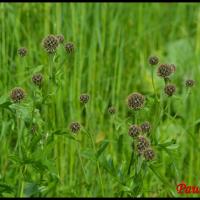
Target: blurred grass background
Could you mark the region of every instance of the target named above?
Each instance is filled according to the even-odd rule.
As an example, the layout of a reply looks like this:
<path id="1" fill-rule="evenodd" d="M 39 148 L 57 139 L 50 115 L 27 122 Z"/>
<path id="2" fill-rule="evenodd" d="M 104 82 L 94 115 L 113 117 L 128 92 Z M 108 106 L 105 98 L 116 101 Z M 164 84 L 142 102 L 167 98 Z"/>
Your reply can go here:
<path id="1" fill-rule="evenodd" d="M 181 117 L 173 120 L 163 121 L 160 126 L 155 128 L 155 133 L 161 143 L 171 139 L 176 139 L 179 147 L 173 155 L 165 152 L 159 152 L 160 166 L 158 170 L 174 188 L 174 194 L 169 193 L 162 181 L 150 171 L 144 181 L 143 196 L 178 196 L 176 192 L 176 184 L 184 180 L 187 184 L 200 185 L 200 175 L 199 171 L 200 163 L 200 138 L 199 134 L 200 112 L 199 104 L 200 98 L 199 93 L 200 47 L 200 5 L 195 3 L 89 3 L 0 3 L 0 42 L 1 46 L 0 55 L 0 89 L 2 95 L 8 94 L 11 89 L 16 86 L 23 86 L 28 92 L 31 88 L 30 83 L 31 74 L 27 70 L 43 65 L 43 71 L 47 71 L 48 63 L 48 57 L 41 47 L 41 41 L 47 34 L 63 34 L 66 41 L 73 41 L 76 47 L 74 58 L 71 62 L 65 62 L 63 66 L 64 81 L 61 88 L 54 99 L 55 103 L 51 111 L 49 126 L 53 129 L 67 127 L 72 120 L 81 120 L 81 108 L 78 100 L 81 93 L 87 92 L 90 96 L 90 102 L 87 106 L 87 120 L 85 126 L 99 140 L 106 138 L 112 141 L 120 134 L 124 134 L 124 144 L 119 162 L 116 152 L 115 142 L 106 150 L 106 154 L 112 157 L 115 164 L 126 166 L 130 157 L 130 143 L 126 128 L 119 129 L 117 134 L 109 124 L 109 117 L 106 113 L 109 105 L 114 105 L 119 112 L 119 116 L 124 124 L 123 117 L 128 112 L 125 102 L 126 96 L 135 90 L 147 95 L 153 92 L 151 82 L 151 72 L 148 62 L 149 55 L 157 55 L 162 63 L 172 63 L 176 65 L 176 72 L 173 79 L 182 100 L 173 103 L 175 109 Z M 55 139 L 55 146 L 53 147 L 56 169 L 60 177 L 61 181 L 56 188 L 51 190 L 51 181 L 55 182 L 53 178 L 49 180 L 47 196 L 100 196 L 102 187 L 96 178 L 97 174 L 92 164 L 87 159 L 83 160 L 85 167 L 89 169 L 86 175 L 91 182 L 89 186 L 83 185 L 81 166 L 75 155 L 77 147 L 73 141 L 67 140 L 62 136 Z M 8 156 L 13 150 L 11 143 L 12 136 L 10 117 L 4 113 L 1 116 L 0 155 L 0 180 L 9 184 L 16 184 L 18 170 L 9 163 Z M 118 186 L 112 177 L 102 170 L 102 179 L 104 186 L 105 196 L 117 196 Z M 191 94 L 189 102 L 184 103 L 184 81 L 187 77 L 196 80 L 196 85 Z M 17 49 L 22 46 L 28 47 L 28 57 L 21 59 L 17 54 Z M 153 110 L 149 110 L 141 120 L 154 121 Z M 163 88 L 162 80 L 156 77 L 156 88 Z M 32 182 L 36 179 L 37 175 L 32 175 Z M 61 57 L 65 58 L 65 53 L 61 52 Z M 71 76 L 66 75 L 69 69 Z M 85 144 L 89 143 L 85 137 Z"/>

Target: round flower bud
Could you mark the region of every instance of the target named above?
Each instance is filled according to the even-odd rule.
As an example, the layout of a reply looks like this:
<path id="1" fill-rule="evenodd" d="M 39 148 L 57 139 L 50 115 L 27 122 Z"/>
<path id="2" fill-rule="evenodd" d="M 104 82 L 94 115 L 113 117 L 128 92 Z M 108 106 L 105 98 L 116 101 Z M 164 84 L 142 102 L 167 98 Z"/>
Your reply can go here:
<path id="1" fill-rule="evenodd" d="M 142 94 L 138 93 L 133 93 L 129 95 L 127 99 L 127 102 L 129 109 L 138 110 L 142 108 L 144 106 L 145 98 Z"/>
<path id="2" fill-rule="evenodd" d="M 145 150 L 144 151 L 144 158 L 149 161 L 149 160 L 153 160 L 155 156 L 155 154 L 153 150 L 154 149 L 149 148 Z"/>
<path id="3" fill-rule="evenodd" d="M 79 132 L 80 128 L 81 128 L 80 124 L 77 122 L 73 122 L 71 123 L 69 129 L 70 127 L 71 132 L 75 133 Z"/>
<path id="4" fill-rule="evenodd" d="M 157 65 L 159 61 L 158 57 L 156 56 L 150 56 L 149 59 L 149 64 L 152 65 Z"/>
<path id="5" fill-rule="evenodd" d="M 20 87 L 17 87 L 13 88 L 10 94 L 10 96 L 11 100 L 15 103 L 20 103 L 25 97 L 25 91 Z"/>
<path id="6" fill-rule="evenodd" d="M 165 78 L 166 78 L 171 75 L 173 71 L 171 66 L 167 64 L 161 64 L 158 68 L 157 75 L 158 73 L 158 76 Z"/>
<path id="7" fill-rule="evenodd" d="M 18 49 L 18 54 L 22 57 L 26 56 L 27 54 L 27 49 L 24 47 L 22 47 Z"/>
<path id="8" fill-rule="evenodd" d="M 129 132 L 128 130 L 130 136 L 133 137 L 137 137 L 141 131 L 140 127 L 134 124 L 135 125 L 131 125 L 129 128 Z"/>
<path id="9" fill-rule="evenodd" d="M 74 48 L 75 48 L 73 43 L 71 42 L 69 42 L 65 44 L 65 50 L 68 51 L 66 52 L 70 54 L 74 52 Z"/>
<path id="10" fill-rule="evenodd" d="M 112 106 L 108 108 L 108 112 L 111 114 L 115 114 L 116 112 L 116 108 Z"/>
<path id="11" fill-rule="evenodd" d="M 89 95 L 87 94 L 81 94 L 80 97 L 80 102 L 84 104 L 86 104 L 89 100 Z"/>
<path id="12" fill-rule="evenodd" d="M 146 133 L 150 131 L 151 127 L 150 123 L 147 121 L 145 122 L 140 125 L 140 127 L 143 133 Z"/>
<path id="13" fill-rule="evenodd" d="M 39 73 L 40 74 L 36 74 L 32 76 L 32 81 L 35 85 L 40 86 L 42 85 L 43 77 L 43 75 Z"/>
<path id="14" fill-rule="evenodd" d="M 195 81 L 190 79 L 188 81 L 187 79 L 185 83 L 186 87 L 192 87 L 195 83 Z"/>
<path id="15" fill-rule="evenodd" d="M 52 35 L 48 35 L 47 37 L 43 39 L 43 47 L 46 51 L 47 53 L 51 54 L 55 53 L 58 46 L 59 42 L 56 36 Z"/>
<path id="16" fill-rule="evenodd" d="M 176 86 L 173 84 L 169 84 L 165 86 L 164 90 L 165 94 L 169 95 L 167 96 L 172 96 L 176 91 Z"/>

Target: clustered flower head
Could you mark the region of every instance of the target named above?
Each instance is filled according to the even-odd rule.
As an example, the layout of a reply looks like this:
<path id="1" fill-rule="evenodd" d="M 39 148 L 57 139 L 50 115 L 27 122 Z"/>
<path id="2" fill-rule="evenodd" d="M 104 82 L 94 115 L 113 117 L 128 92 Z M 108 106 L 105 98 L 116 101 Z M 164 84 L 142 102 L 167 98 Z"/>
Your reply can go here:
<path id="1" fill-rule="evenodd" d="M 137 150 L 140 155 L 144 152 L 145 149 L 149 147 L 150 143 L 146 137 L 142 136 L 138 136 L 137 141 Z"/>
<path id="2" fill-rule="evenodd" d="M 63 43 L 64 41 L 64 36 L 61 34 L 60 34 L 56 36 L 58 40 L 59 43 Z"/>
<path id="3" fill-rule="evenodd" d="M 150 148 L 148 148 L 144 150 L 144 153 L 143 153 L 146 160 L 153 160 L 155 156 L 154 150 Z"/>
<path id="4" fill-rule="evenodd" d="M 147 121 L 145 122 L 143 122 L 140 126 L 141 129 L 143 133 L 148 133 L 150 131 L 151 127 L 150 123 Z"/>
<path id="5" fill-rule="evenodd" d="M 195 81 L 191 79 L 188 79 L 188 81 L 187 79 L 185 83 L 186 87 L 192 87 L 195 83 Z"/>
<path id="6" fill-rule="evenodd" d="M 135 138 L 136 137 L 138 136 L 141 131 L 140 127 L 139 126 L 134 124 L 133 126 L 132 124 L 129 128 L 129 134 L 130 136 Z"/>
<path id="7" fill-rule="evenodd" d="M 43 47 L 46 51 L 47 53 L 51 54 L 55 53 L 58 46 L 59 42 L 56 36 L 52 35 L 49 35 L 43 39 Z"/>
<path id="8" fill-rule="evenodd" d="M 71 132 L 76 133 L 78 133 L 79 132 L 81 127 L 79 123 L 77 122 L 72 122 L 69 127 L 71 131 Z"/>
<path id="9" fill-rule="evenodd" d="M 108 108 L 108 112 L 111 114 L 115 114 L 116 112 L 116 108 L 112 106 Z"/>
<path id="10" fill-rule="evenodd" d="M 145 101 L 145 98 L 142 94 L 138 93 L 135 92 L 135 93 L 130 94 L 127 99 L 127 102 L 129 109 L 137 110 L 141 109 L 144 105 Z"/>
<path id="11" fill-rule="evenodd" d="M 15 103 L 20 103 L 25 97 L 25 92 L 23 88 L 19 87 L 16 87 L 12 89 L 10 95 L 11 100 Z"/>
<path id="12" fill-rule="evenodd" d="M 68 51 L 66 52 L 70 54 L 74 52 L 74 48 L 75 48 L 73 43 L 71 42 L 69 42 L 65 44 L 65 50 Z"/>
<path id="13" fill-rule="evenodd" d="M 80 97 L 80 101 L 82 104 L 86 104 L 89 100 L 89 95 L 87 94 L 81 94 Z"/>
<path id="14" fill-rule="evenodd" d="M 34 74 L 32 77 L 32 81 L 35 85 L 40 86 L 42 85 L 43 77 L 43 75 L 39 73 L 38 74 Z"/>
<path id="15" fill-rule="evenodd" d="M 164 89 L 165 94 L 169 95 L 167 96 L 172 96 L 176 91 L 176 86 L 173 84 L 167 84 Z"/>
<path id="16" fill-rule="evenodd" d="M 172 66 L 168 64 L 161 64 L 158 68 L 157 72 L 158 76 L 163 77 L 161 78 L 166 78 L 170 76 L 172 74 L 173 70 Z"/>
<path id="17" fill-rule="evenodd" d="M 158 57 L 156 56 L 150 56 L 149 59 L 149 64 L 152 65 L 157 65 L 159 61 Z"/>
<path id="18" fill-rule="evenodd" d="M 28 51 L 27 52 L 27 48 L 23 47 L 22 47 L 18 49 L 18 54 L 22 57 L 26 56 Z"/>

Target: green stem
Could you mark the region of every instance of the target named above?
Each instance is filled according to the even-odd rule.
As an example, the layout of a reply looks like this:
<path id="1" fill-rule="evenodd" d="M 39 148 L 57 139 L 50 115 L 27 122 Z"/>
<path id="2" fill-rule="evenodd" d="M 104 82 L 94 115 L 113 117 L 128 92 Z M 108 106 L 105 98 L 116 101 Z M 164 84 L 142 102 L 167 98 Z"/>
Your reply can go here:
<path id="1" fill-rule="evenodd" d="M 158 97 L 156 91 L 154 80 L 154 70 L 152 66 L 151 67 L 151 76 L 152 84 L 155 96 L 156 96 L 156 100 L 158 101 Z"/>
<path id="2" fill-rule="evenodd" d="M 102 192 L 103 197 L 104 195 L 104 189 L 103 184 L 102 177 L 99 164 L 98 160 L 96 161 L 97 163 L 97 167 L 100 180 Z M 89 132 L 85 131 L 89 136 L 91 140 L 95 154 L 97 152 L 96 149 L 94 141 L 92 136 Z"/>

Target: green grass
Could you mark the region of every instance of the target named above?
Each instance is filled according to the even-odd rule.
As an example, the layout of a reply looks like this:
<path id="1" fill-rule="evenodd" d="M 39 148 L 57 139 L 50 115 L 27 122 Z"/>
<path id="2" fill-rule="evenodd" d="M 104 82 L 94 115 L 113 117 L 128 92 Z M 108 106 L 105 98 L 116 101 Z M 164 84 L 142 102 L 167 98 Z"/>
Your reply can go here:
<path id="1" fill-rule="evenodd" d="M 200 63 L 200 4 L 190 3 L 77 3 L 0 3 L 0 89 L 1 93 L 0 106 L 0 196 L 25 197 L 31 196 L 38 197 L 112 197 L 125 196 L 162 197 L 199 196 L 192 194 L 177 195 L 176 185 L 183 180 L 189 185 L 200 185 L 200 175 L 199 171 L 200 161 L 200 135 L 199 131 L 200 113 L 199 103 L 200 99 L 199 85 Z M 149 120 L 153 127 L 150 137 L 153 147 L 156 152 L 156 159 L 152 162 L 145 162 L 140 166 L 140 161 L 136 156 L 128 177 L 127 172 L 132 151 L 131 146 L 132 140 L 128 134 L 128 126 L 134 122 L 134 112 L 129 111 L 126 104 L 126 97 L 133 92 L 139 92 L 147 96 L 147 103 L 138 115 L 138 123 Z M 163 117 L 157 112 L 160 105 L 153 103 L 154 92 L 151 81 L 151 68 L 148 63 L 149 55 L 157 55 L 162 63 L 175 63 L 176 71 L 171 80 L 177 85 L 177 94 L 171 98 L 171 112 Z M 67 54 L 61 45 L 58 50 L 52 67 L 55 72 L 60 69 L 55 75 L 58 87 L 53 82 L 49 83 L 51 92 L 57 91 L 47 99 L 49 104 L 41 104 L 40 100 L 47 91 L 49 69 L 50 65 L 49 59 L 41 44 L 43 38 L 49 34 L 63 34 L 66 41 L 72 41 L 75 45 L 75 53 L 71 55 Z M 9 99 L 10 90 L 16 86 L 24 87 L 28 96 L 23 103 L 18 105 L 10 104 Z M 45 80 L 41 91 L 34 86 L 31 81 L 32 74 L 39 71 L 44 74 Z M 77 136 L 73 136 L 68 128 L 71 121 L 78 121 L 83 125 L 81 131 Z M 188 77 L 197 81 L 188 98 L 184 82 Z M 91 96 L 84 112 L 79 100 L 80 93 L 87 93 Z M 162 79 L 156 76 L 155 68 L 154 77 L 156 91 L 162 94 L 164 83 Z M 30 126 L 26 123 L 32 119 L 40 127 L 35 136 L 30 133 Z M 17 49 L 22 46 L 28 47 L 28 55 L 22 58 L 17 55 Z M 41 113 L 37 108 L 32 117 L 34 91 L 37 95 L 36 100 L 41 107 Z M 109 105 L 114 105 L 118 111 L 114 116 L 110 116 L 107 111 Z M 172 144 L 165 148 L 158 145 L 171 141 L 176 139 L 176 144 Z M 163 95 L 164 101 L 166 107 L 167 97 Z M 95 156 L 99 151 L 99 157 Z"/>

